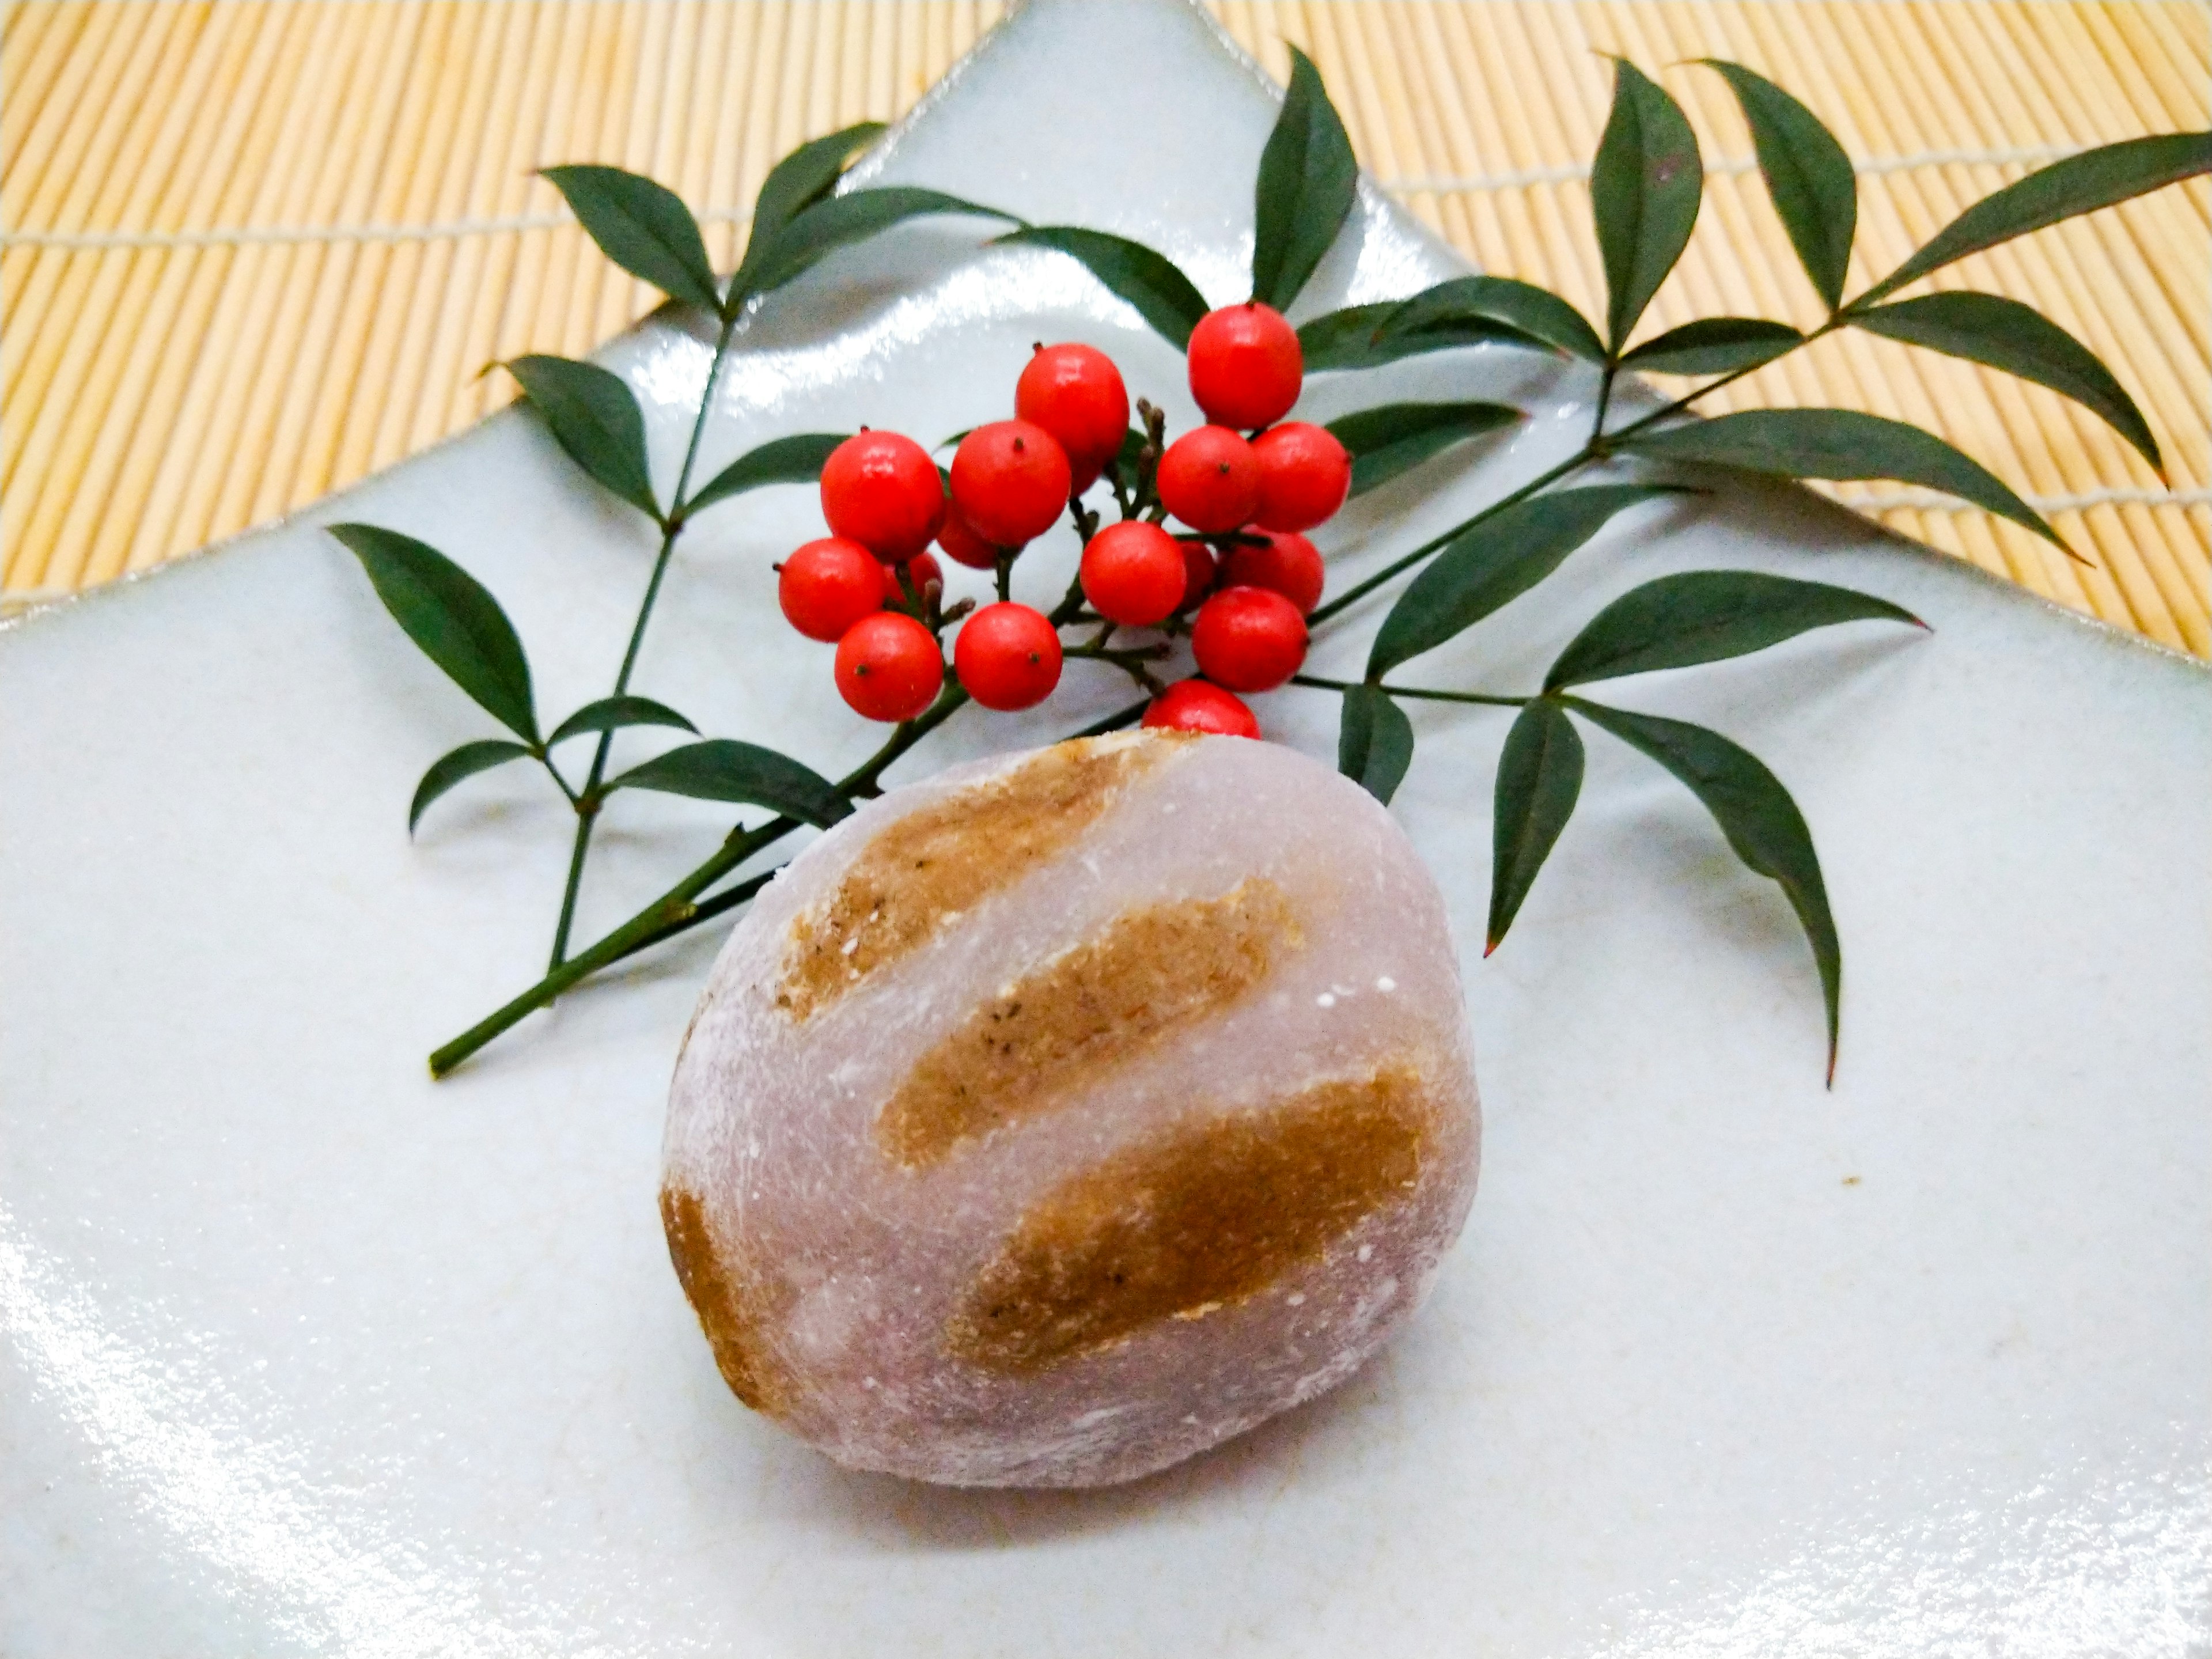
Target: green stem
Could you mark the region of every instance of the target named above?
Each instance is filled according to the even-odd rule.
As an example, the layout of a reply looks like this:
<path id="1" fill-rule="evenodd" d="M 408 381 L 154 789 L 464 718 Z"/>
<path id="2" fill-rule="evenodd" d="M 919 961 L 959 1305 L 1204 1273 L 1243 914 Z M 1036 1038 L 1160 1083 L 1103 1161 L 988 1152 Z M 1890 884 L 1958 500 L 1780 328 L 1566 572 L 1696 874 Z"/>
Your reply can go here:
<path id="1" fill-rule="evenodd" d="M 1373 687 L 1393 696 L 1494 707 L 1521 708 L 1537 699 L 1533 697 L 1474 693 L 1381 684 Z M 1341 692 L 1358 689 L 1359 683 L 1302 674 L 1292 676 L 1291 684 Z"/>
<path id="2" fill-rule="evenodd" d="M 1605 422 L 1619 367 L 1618 362 L 1609 356 L 1602 368 L 1599 394 L 1592 430 L 1590 441 L 1594 446 L 1603 440 Z"/>

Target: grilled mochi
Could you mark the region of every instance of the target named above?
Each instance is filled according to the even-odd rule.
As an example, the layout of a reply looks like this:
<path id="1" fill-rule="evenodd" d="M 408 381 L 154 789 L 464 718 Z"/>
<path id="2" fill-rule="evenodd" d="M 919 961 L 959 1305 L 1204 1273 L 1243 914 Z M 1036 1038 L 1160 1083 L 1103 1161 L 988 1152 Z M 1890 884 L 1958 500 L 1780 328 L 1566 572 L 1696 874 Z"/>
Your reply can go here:
<path id="1" fill-rule="evenodd" d="M 1135 732 L 971 764 L 884 795 L 808 848 L 763 894 L 721 951 L 677 1066 L 665 1141 L 662 1210 L 673 1261 L 724 1377 L 740 1399 L 845 1465 L 962 1486 L 1083 1486 L 1132 1480 L 1205 1449 L 1344 1381 L 1419 1304 L 1464 1220 L 1476 1180 L 1480 1127 L 1461 989 L 1439 894 L 1390 815 L 1358 787 L 1287 748 L 1238 738 Z"/>

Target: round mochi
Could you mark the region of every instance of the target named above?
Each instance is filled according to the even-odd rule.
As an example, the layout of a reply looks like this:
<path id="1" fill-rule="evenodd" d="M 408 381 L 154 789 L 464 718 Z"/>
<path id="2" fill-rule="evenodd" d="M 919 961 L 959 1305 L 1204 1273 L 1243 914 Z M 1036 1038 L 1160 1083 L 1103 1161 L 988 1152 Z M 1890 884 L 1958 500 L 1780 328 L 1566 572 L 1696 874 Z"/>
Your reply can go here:
<path id="1" fill-rule="evenodd" d="M 758 898 L 718 958 L 675 1071 L 660 1201 L 673 1262 L 726 1381 L 739 1398 L 842 1464 L 957 1486 L 1085 1486 L 1132 1480 L 1200 1452 L 1346 1380 L 1419 1304 L 1465 1218 L 1476 1179 L 1480 1127 L 1457 972 L 1439 893 L 1389 813 L 1356 785 L 1285 747 L 1236 738 L 1138 731 L 968 765 L 884 795 L 808 848 Z"/>

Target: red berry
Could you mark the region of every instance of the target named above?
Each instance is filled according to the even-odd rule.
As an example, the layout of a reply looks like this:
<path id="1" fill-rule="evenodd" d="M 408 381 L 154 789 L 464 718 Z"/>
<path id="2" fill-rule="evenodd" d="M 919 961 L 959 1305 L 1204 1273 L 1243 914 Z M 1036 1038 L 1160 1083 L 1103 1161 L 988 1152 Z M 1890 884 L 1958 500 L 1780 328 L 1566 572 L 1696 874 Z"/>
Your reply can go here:
<path id="1" fill-rule="evenodd" d="M 779 568 L 778 603 L 789 623 L 805 637 L 824 642 L 836 642 L 854 623 L 881 607 L 885 568 L 866 546 L 848 538 L 827 538 L 807 543 L 791 554 Z"/>
<path id="2" fill-rule="evenodd" d="M 1303 358 L 1297 334 L 1278 311 L 1261 302 L 1251 301 L 1211 311 L 1194 328 L 1188 348 L 1189 381 L 1194 398 L 1212 422 L 1245 430 L 1267 427 L 1282 417 L 1296 403 L 1302 384 Z"/>
<path id="3" fill-rule="evenodd" d="M 956 562 L 973 568 L 993 569 L 1002 550 L 977 533 L 954 507 L 949 507 L 937 538 L 938 545 Z"/>
<path id="4" fill-rule="evenodd" d="M 1287 597 L 1303 614 L 1310 614 L 1319 602 L 1325 585 L 1324 565 L 1320 553 L 1306 537 L 1294 532 L 1267 532 L 1263 544 L 1240 544 L 1231 550 L 1224 563 L 1223 580 L 1225 586 L 1250 586 L 1271 590 Z"/>
<path id="5" fill-rule="evenodd" d="M 1185 572 L 1185 584 L 1182 595 L 1176 608 L 1179 611 L 1189 610 L 1200 603 L 1212 589 L 1217 574 L 1218 562 L 1212 550 L 1200 541 L 1181 541 Z"/>
<path id="6" fill-rule="evenodd" d="M 912 719 L 929 707 L 942 684 L 944 666 L 937 641 L 919 620 L 898 611 L 878 611 L 854 623 L 839 641 L 835 662 L 835 680 L 841 694 L 851 708 L 868 719 L 889 722 Z"/>
<path id="7" fill-rule="evenodd" d="M 1236 691 L 1260 691 L 1279 686 L 1298 670 L 1306 652 L 1307 632 L 1304 617 L 1288 598 L 1267 589 L 1234 586 L 1212 595 L 1200 608 L 1193 627 L 1192 647 L 1200 669 L 1209 679 Z"/>
<path id="8" fill-rule="evenodd" d="M 1082 556 L 1079 575 L 1085 596 L 1099 615 L 1115 623 L 1146 627 L 1164 620 L 1181 606 L 1187 583 L 1186 561 L 1181 544 L 1159 526 L 1139 519 L 1110 525 L 1091 538 Z"/>
<path id="9" fill-rule="evenodd" d="M 1188 679 L 1172 684 L 1152 702 L 1141 722 L 1146 726 L 1252 738 L 1260 737 L 1259 725 L 1250 708 L 1233 694 L 1203 680 Z"/>
<path id="10" fill-rule="evenodd" d="M 911 581 L 916 594 L 926 599 L 927 588 L 933 582 L 942 592 L 943 579 L 941 568 L 933 556 L 926 551 L 915 556 L 902 566 L 878 564 L 883 575 L 884 605 L 903 609 L 908 602 L 900 573 L 902 568 Z"/>
<path id="11" fill-rule="evenodd" d="M 968 619 L 956 639 L 954 665 L 961 684 L 981 706 L 997 710 L 1018 710 L 1033 706 L 1048 696 L 1059 682 L 1062 666 L 1062 646 L 1048 617 L 1028 605 L 1004 601 L 983 607 Z"/>
<path id="12" fill-rule="evenodd" d="M 1106 462 L 1116 453 L 1127 430 L 1130 403 L 1119 370 L 1106 355 L 1086 344 L 1066 343 L 1038 347 L 1017 381 L 1015 401 L 1016 416 L 1050 432 L 1066 453 L 1073 474 L 1073 488 L 1079 493 L 1097 478 Z"/>
<path id="13" fill-rule="evenodd" d="M 834 534 L 861 543 L 884 561 L 901 562 L 924 548 L 936 533 L 945 510 L 942 479 L 928 454 L 913 441 L 893 432 L 864 431 L 838 446 L 824 463 L 820 478 L 823 515 Z"/>
<path id="14" fill-rule="evenodd" d="M 1260 466 L 1252 446 L 1226 426 L 1209 425 L 1194 429 L 1177 439 L 1160 459 L 1156 480 L 1161 501 L 1175 516 L 1198 531 L 1218 533 L 1237 529 L 1249 520 L 1259 499 Z"/>
<path id="15" fill-rule="evenodd" d="M 1045 532 L 1057 520 L 1070 496 L 1072 477 L 1068 459 L 1057 441 L 1046 429 L 1025 420 L 996 422 L 975 428 L 962 440 L 951 465 L 952 498 L 969 526 L 989 541 L 1002 545 L 1018 545 Z"/>
<path id="16" fill-rule="evenodd" d="M 1254 519 L 1267 530 L 1294 532 L 1312 528 L 1333 515 L 1346 501 L 1351 484 L 1351 460 L 1340 441 L 1323 427 L 1303 422 L 1286 422 L 1264 433 L 1252 443 L 1261 467 L 1259 501 Z"/>

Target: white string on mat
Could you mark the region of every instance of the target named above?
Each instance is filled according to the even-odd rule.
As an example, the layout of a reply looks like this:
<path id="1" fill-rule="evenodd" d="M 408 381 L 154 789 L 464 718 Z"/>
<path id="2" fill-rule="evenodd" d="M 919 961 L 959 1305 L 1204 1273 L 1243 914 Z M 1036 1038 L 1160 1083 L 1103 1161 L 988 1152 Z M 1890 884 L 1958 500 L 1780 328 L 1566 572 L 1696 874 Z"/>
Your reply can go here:
<path id="1" fill-rule="evenodd" d="M 2120 486 L 2063 495 L 2027 495 L 2021 497 L 2029 506 L 2044 514 L 2082 510 L 2107 505 L 2138 505 L 2152 507 L 2186 507 L 2212 504 L 2212 488 L 2166 491 L 2150 488 Z M 1836 499 L 1856 511 L 1873 513 L 1908 509 L 1978 513 L 1983 509 L 1941 492 L 1922 489 L 1858 493 L 1838 490 Z"/>
<path id="2" fill-rule="evenodd" d="M 1376 181 L 1393 193 L 1476 193 L 1538 185 L 1574 182 L 1589 178 L 1590 167 L 1583 163 L 1477 175 L 1416 175 Z M 1948 165 L 2039 165 L 2080 153 L 2075 147 L 2045 145 L 1996 149 L 1928 150 L 1899 156 L 1872 158 L 1855 164 L 1860 175 L 1877 175 Z M 1703 170 L 1709 174 L 1745 175 L 1758 169 L 1755 158 L 1735 157 L 1706 161 Z"/>

